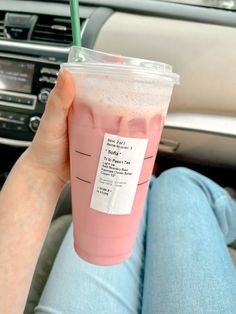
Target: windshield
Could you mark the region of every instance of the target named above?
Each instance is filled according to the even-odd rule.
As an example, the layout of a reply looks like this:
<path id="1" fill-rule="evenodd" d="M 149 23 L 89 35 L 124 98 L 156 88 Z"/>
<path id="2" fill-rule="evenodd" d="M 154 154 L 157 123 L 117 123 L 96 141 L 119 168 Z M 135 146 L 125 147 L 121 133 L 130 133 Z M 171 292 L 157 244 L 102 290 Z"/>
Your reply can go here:
<path id="1" fill-rule="evenodd" d="M 236 1 L 234 0 L 222 0 L 224 1 L 218 0 L 162 0 L 160 1 L 167 2 L 171 2 L 185 4 L 193 5 L 198 6 L 210 7 L 223 9 L 232 10 L 236 10 Z"/>

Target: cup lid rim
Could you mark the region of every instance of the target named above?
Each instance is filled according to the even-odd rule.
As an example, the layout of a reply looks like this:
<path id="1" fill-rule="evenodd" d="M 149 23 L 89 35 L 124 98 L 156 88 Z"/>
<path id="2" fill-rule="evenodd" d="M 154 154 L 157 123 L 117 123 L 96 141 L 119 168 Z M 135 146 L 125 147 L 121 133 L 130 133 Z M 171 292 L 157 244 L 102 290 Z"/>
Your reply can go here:
<path id="1" fill-rule="evenodd" d="M 123 74 L 134 74 L 155 79 L 156 78 L 162 78 L 170 80 L 174 83 L 177 84 L 179 83 L 179 75 L 171 71 L 158 71 L 158 69 L 142 67 L 143 66 L 138 66 L 122 64 L 110 63 L 104 64 L 106 63 L 100 63 L 80 62 L 82 63 L 76 62 L 71 62 L 69 63 L 64 63 L 60 66 L 63 68 L 66 68 L 72 72 L 76 70 L 80 69 L 80 71 L 86 70 L 90 73 L 95 73 L 95 72 L 100 74 L 107 73 Z"/>

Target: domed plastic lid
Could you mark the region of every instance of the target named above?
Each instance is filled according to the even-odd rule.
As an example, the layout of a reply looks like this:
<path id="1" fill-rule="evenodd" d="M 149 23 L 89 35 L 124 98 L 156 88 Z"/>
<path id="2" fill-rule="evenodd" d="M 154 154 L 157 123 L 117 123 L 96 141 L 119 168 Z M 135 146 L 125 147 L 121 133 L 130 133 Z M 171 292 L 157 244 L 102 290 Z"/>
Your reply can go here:
<path id="1" fill-rule="evenodd" d="M 76 46 L 71 47 L 68 59 L 68 63 L 64 66 L 71 68 L 75 68 L 78 67 L 82 68 L 86 67 L 88 69 L 96 68 L 104 71 L 104 67 L 107 70 L 115 70 L 119 69 L 125 72 L 130 71 L 133 73 L 140 73 L 152 75 L 156 75 L 163 76 L 170 79 L 175 83 L 179 83 L 179 75 L 172 72 L 172 67 L 171 65 L 159 62 L 136 58 L 126 57 L 119 55 L 115 55 L 85 48 Z"/>

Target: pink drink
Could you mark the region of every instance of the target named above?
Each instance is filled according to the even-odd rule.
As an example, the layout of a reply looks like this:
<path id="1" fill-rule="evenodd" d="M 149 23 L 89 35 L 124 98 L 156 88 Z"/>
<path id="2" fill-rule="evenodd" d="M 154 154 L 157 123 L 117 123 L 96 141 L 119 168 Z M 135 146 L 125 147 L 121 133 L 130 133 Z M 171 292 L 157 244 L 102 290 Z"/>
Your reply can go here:
<path id="1" fill-rule="evenodd" d="M 74 62 L 63 65 L 73 74 L 76 87 L 76 96 L 69 115 L 69 131 L 71 174 L 73 221 L 74 229 L 74 247 L 79 256 L 92 263 L 100 265 L 110 265 L 122 262 L 131 255 L 135 241 L 160 138 L 174 83 L 178 82 L 178 76 L 173 73 L 170 66 L 151 61 L 128 58 L 119 58 L 83 48 L 73 47 L 68 61 Z"/>
<path id="2" fill-rule="evenodd" d="M 131 255 L 136 237 L 142 211 L 156 155 L 158 145 L 163 127 L 164 118 L 162 114 L 153 113 L 143 117 L 126 118 L 127 114 L 124 109 L 124 115 L 106 115 L 106 112 L 100 113 L 95 111 L 88 105 L 78 102 L 74 102 L 70 115 L 70 148 L 71 164 L 72 196 L 73 208 L 79 209 L 73 212 L 73 221 L 77 224 L 74 230 L 75 248 L 78 254 L 84 259 L 96 264 L 109 265 L 118 263 L 126 259 Z M 130 215 L 110 215 L 90 208 L 90 203 L 93 191 L 93 185 L 97 173 L 97 169 L 104 136 L 104 133 L 117 134 L 123 137 L 134 138 L 145 138 L 149 139 L 136 191 L 131 213 Z"/>

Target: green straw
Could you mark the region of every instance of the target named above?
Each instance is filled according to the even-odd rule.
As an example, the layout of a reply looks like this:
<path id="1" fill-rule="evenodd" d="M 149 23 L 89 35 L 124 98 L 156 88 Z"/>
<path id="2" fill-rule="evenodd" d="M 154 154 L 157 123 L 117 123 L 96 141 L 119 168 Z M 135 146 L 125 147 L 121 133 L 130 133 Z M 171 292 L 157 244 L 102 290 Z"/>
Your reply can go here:
<path id="1" fill-rule="evenodd" d="M 73 45 L 76 46 L 81 46 L 81 42 L 80 25 L 79 8 L 79 1 L 77 0 L 70 0 L 70 5 L 71 19 L 72 31 Z"/>

